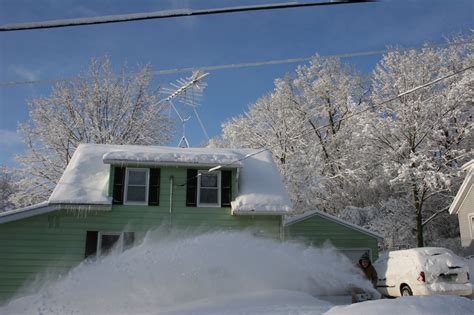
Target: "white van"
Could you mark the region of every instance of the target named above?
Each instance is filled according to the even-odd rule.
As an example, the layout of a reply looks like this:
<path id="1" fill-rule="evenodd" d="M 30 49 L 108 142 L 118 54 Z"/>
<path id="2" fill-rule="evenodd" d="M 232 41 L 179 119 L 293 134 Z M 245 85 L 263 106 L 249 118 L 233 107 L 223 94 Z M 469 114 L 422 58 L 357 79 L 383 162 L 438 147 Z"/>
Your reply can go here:
<path id="1" fill-rule="evenodd" d="M 378 274 L 378 281 L 377 288 L 382 295 L 395 297 L 399 296 L 422 295 L 441 294 L 467 296 L 472 295 L 472 285 L 469 280 L 469 269 L 464 259 L 456 255 L 451 251 L 444 248 L 426 247 L 424 248 L 418 248 L 394 251 L 382 254 L 378 260 L 373 264 Z"/>

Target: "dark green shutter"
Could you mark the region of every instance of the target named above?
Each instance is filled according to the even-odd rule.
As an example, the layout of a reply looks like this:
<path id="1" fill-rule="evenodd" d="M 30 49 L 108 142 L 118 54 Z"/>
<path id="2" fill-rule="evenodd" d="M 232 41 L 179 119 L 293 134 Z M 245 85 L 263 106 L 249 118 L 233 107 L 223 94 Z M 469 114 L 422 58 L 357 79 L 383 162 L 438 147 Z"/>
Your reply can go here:
<path id="1" fill-rule="evenodd" d="M 191 207 L 196 207 L 197 205 L 197 170 L 192 169 L 188 169 L 187 172 L 186 193 L 186 206 Z"/>
<path id="2" fill-rule="evenodd" d="M 98 235 L 98 231 L 87 231 L 86 234 L 85 254 L 85 259 L 91 256 L 95 256 L 97 252 Z"/>
<path id="3" fill-rule="evenodd" d="M 125 171 L 125 167 L 115 167 L 114 170 L 113 194 L 113 204 L 123 204 L 124 189 Z"/>
<path id="4" fill-rule="evenodd" d="M 229 207 L 231 206 L 232 194 L 232 171 L 228 170 L 229 171 L 222 171 L 221 174 L 221 207 Z"/>
<path id="5" fill-rule="evenodd" d="M 158 168 L 151 168 L 150 171 L 149 188 L 148 205 L 152 205 L 157 206 L 159 205 L 160 183 L 160 169 Z"/>

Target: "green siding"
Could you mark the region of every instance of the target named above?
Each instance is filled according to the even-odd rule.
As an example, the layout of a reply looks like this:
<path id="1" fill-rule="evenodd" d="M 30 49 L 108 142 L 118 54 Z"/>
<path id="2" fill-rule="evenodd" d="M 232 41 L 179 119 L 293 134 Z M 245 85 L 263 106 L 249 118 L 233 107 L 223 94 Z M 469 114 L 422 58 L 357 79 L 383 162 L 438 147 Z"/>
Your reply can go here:
<path id="1" fill-rule="evenodd" d="M 0 225 L 0 304 L 11 297 L 13 293 L 26 294 L 24 285 L 34 281 L 39 273 L 47 273 L 52 275 L 63 274 L 83 260 L 85 252 L 86 231 L 118 232 L 125 231 L 135 231 L 135 239 L 139 240 L 149 229 L 173 229 L 191 231 L 232 230 L 249 230 L 256 235 L 276 239 L 283 237 L 302 241 L 314 245 L 320 245 L 328 239 L 337 248 L 371 248 L 374 255 L 378 255 L 376 238 L 370 236 L 327 219 L 315 216 L 288 226 L 281 231 L 281 216 L 231 216 L 231 208 L 211 208 L 185 207 L 186 187 L 186 169 L 174 167 L 161 168 L 160 191 L 160 206 L 113 205 L 111 211 L 81 211 L 61 210 Z M 235 170 L 233 170 L 233 178 L 232 195 L 234 200 L 237 193 L 238 183 Z M 174 180 L 172 200 L 170 212 L 170 176 Z M 111 196 L 113 185 L 109 185 L 109 193 Z M 113 182 L 113 169 L 112 169 L 110 181 Z"/>
<path id="2" fill-rule="evenodd" d="M 328 240 L 335 247 L 340 249 L 363 248 L 367 248 L 371 249 L 374 260 L 378 257 L 378 239 L 375 237 L 325 218 L 316 214 L 304 220 L 286 226 L 284 230 L 286 240 L 298 240 L 314 246 L 320 246 Z"/>
<path id="3" fill-rule="evenodd" d="M 146 206 L 114 205 L 111 211 L 91 211 L 86 213 L 68 210 L 61 210 L 0 225 L 0 302 L 4 301 L 17 291 L 20 295 L 27 292 L 18 291 L 22 285 L 33 281 L 39 272 L 63 273 L 83 260 L 85 251 L 86 230 L 109 232 L 131 231 L 135 232 L 135 240 L 140 239 L 148 230 L 158 228 L 196 230 L 202 231 L 213 230 L 238 230 L 249 229 L 259 236 L 279 239 L 281 220 L 280 216 L 231 216 L 231 208 L 202 208 L 185 206 L 185 200 L 186 190 L 184 184 L 186 180 L 186 168 L 161 168 L 160 206 Z M 174 179 L 172 207 L 170 214 L 170 175 Z M 235 196 L 236 184 L 231 195 Z M 235 169 L 232 173 L 235 179 Z"/>

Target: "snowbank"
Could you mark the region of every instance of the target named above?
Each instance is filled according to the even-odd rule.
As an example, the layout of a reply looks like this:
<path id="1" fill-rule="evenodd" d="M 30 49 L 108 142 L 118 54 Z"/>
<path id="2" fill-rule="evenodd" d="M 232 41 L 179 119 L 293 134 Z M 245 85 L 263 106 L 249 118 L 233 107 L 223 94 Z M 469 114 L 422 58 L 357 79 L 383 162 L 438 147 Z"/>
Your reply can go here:
<path id="1" fill-rule="evenodd" d="M 77 149 L 52 194 L 49 200 L 49 204 L 111 204 L 111 199 L 108 195 L 110 165 L 129 165 L 134 166 L 143 165 L 197 167 L 207 169 L 218 166 L 229 168 L 239 168 L 240 183 L 237 198 L 232 204 L 233 213 L 239 214 L 280 213 L 285 214 L 293 209 L 288 195 L 270 152 L 257 153 L 255 150 L 241 149 L 181 148 L 150 146 L 134 146 L 81 144 Z"/>
<path id="2" fill-rule="evenodd" d="M 257 314 L 262 315 L 267 314 L 271 315 L 306 314 L 322 314 L 333 307 L 331 303 L 323 301 L 303 292 L 279 290 L 255 292 L 244 294 L 239 294 L 216 298 L 199 301 L 160 312 L 160 315 L 187 315 L 191 314 L 196 315 L 255 315 Z"/>
<path id="3" fill-rule="evenodd" d="M 469 268 L 470 280 L 470 281 L 473 286 L 473 290 L 474 288 L 474 256 L 470 256 L 470 257 L 465 259 L 466 262 Z M 474 300 L 474 291 L 473 294 L 471 296 Z"/>
<path id="4" fill-rule="evenodd" d="M 464 297 L 450 296 L 421 296 L 417 297 L 406 297 L 394 299 L 385 299 L 354 304 L 347 306 L 335 306 L 324 315 L 351 315 L 358 314 L 369 315 L 392 314 L 428 315 L 441 315 L 454 314 L 465 315 L 474 313 L 474 302 Z"/>

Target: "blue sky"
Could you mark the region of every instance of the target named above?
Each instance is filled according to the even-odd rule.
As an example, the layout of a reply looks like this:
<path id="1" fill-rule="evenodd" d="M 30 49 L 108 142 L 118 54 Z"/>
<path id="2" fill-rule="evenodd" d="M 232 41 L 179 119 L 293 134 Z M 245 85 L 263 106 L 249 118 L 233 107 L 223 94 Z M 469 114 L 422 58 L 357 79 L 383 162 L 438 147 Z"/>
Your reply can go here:
<path id="1" fill-rule="evenodd" d="M 388 46 L 414 47 L 426 42 L 442 43 L 445 37 L 460 33 L 467 34 L 474 28 L 474 0 L 441 1 L 436 0 L 414 1 L 405 0 L 386 1 L 374 3 L 226 14 L 64 28 L 0 33 L 0 82 L 72 77 L 87 69 L 91 58 L 109 55 L 116 69 L 125 63 L 131 68 L 148 63 L 156 70 L 304 57 L 317 53 L 325 55 L 384 49 Z M 196 1 L 116 0 L 89 1 L 63 0 L 0 0 L 0 24 L 131 13 L 187 8 L 196 9 L 283 2 L 275 0 Z M 248 106 L 273 88 L 273 80 L 293 71 L 298 64 L 287 64 L 213 71 L 208 78 L 208 85 L 198 111 L 211 137 L 220 134 L 222 122 L 245 111 Z M 18 124 L 28 120 L 27 100 L 48 95 L 52 89 L 50 84 L 29 85 L 0 86 L 0 164 L 14 165 L 14 155 L 22 152 L 23 146 L 16 132 Z M 347 58 L 361 72 L 369 74 L 381 56 Z M 194 117 L 186 127 L 191 146 L 196 146 L 206 140 Z M 162 75 L 154 77 L 154 86 L 164 85 L 191 73 L 184 73 L 177 75 Z M 180 136 L 180 131 L 169 145 L 176 146 Z"/>

